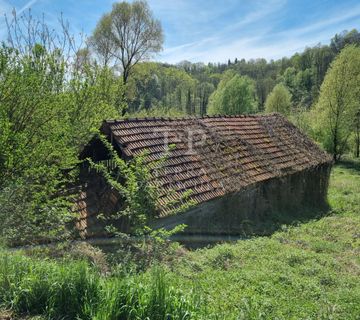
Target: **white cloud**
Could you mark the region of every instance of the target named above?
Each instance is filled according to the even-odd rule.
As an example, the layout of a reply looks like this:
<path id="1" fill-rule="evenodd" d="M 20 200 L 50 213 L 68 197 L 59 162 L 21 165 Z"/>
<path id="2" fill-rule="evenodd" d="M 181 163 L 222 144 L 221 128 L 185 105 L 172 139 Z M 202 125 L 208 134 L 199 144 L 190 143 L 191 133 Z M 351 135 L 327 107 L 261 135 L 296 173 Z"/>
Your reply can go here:
<path id="1" fill-rule="evenodd" d="M 22 7 L 16 12 L 19 14 L 20 14 L 26 10 L 31 8 L 38 0 L 31 0 L 29 1 Z"/>
<path id="2" fill-rule="evenodd" d="M 327 28 L 333 26 L 339 25 L 343 22 L 353 18 L 360 17 L 360 5 L 342 12 L 338 12 L 334 15 L 330 17 L 327 17 L 322 20 L 316 22 L 312 24 L 298 28 L 285 31 L 278 34 L 286 35 L 290 32 L 292 36 L 300 36 Z"/>
<path id="3" fill-rule="evenodd" d="M 164 60 L 168 62 L 176 63 L 182 60 L 187 60 L 196 61 L 201 60 L 206 62 L 218 59 L 224 60 L 224 56 L 223 52 L 228 47 L 233 47 L 238 48 L 260 39 L 259 35 L 264 35 L 271 28 L 262 24 L 259 26 L 255 26 L 257 22 L 262 20 L 266 17 L 278 11 L 286 4 L 286 0 L 273 0 L 268 2 L 260 1 L 255 1 L 252 3 L 256 6 L 251 11 L 237 22 L 232 22 L 230 23 L 220 30 L 212 31 L 212 35 L 208 36 L 208 30 L 206 30 L 197 36 L 201 40 L 197 40 L 171 47 L 165 48 L 164 52 L 160 55 L 160 60 Z M 234 39 L 237 33 L 244 33 L 244 26 L 252 26 L 251 33 L 256 33 L 256 36 L 247 35 L 239 39 Z M 207 23 L 213 19 L 210 13 L 207 19 Z M 231 56 L 234 52 L 229 51 L 226 59 Z M 229 8 L 227 8 L 227 12 L 229 15 Z M 233 8 L 230 7 L 230 13 Z M 210 55 L 215 57 L 211 59 Z"/>
<path id="4" fill-rule="evenodd" d="M 356 6 L 346 10 L 340 10 L 322 20 L 317 20 L 310 24 L 294 28 L 279 32 L 273 32 L 269 19 L 274 14 L 277 19 L 276 13 L 286 4 L 282 1 L 278 1 L 272 6 L 265 7 L 260 5 L 257 10 L 244 17 L 238 24 L 234 24 L 210 37 L 200 41 L 194 41 L 178 46 L 166 48 L 158 60 L 174 63 L 184 60 L 210 62 L 225 62 L 236 57 L 245 59 L 256 58 L 276 59 L 285 56 L 289 56 L 296 52 L 302 51 L 307 46 L 313 46 L 320 42 L 327 43 L 334 34 L 340 32 L 345 29 L 354 28 L 354 22 L 360 23 L 360 6 Z M 246 25 L 251 30 L 246 33 L 242 32 L 235 32 Z M 262 22 L 266 16 L 266 23 Z"/>

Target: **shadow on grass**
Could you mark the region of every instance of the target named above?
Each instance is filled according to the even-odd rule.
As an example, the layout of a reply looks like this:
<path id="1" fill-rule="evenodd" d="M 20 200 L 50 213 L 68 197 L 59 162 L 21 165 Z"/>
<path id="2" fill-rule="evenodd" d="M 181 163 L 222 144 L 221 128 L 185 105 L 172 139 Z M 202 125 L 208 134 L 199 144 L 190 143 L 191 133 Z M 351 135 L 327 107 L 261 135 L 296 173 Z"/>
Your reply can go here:
<path id="1" fill-rule="evenodd" d="M 296 212 L 292 211 L 289 215 L 289 211 L 277 212 L 273 212 L 270 218 L 261 221 L 249 220 L 244 221 L 242 234 L 233 235 L 225 234 L 219 234 L 215 235 L 211 234 L 177 234 L 171 239 L 178 242 L 188 249 L 193 250 L 203 248 L 210 248 L 222 243 L 226 243 L 241 240 L 245 240 L 258 237 L 270 236 L 276 232 L 311 221 L 320 219 L 332 212 L 331 208 L 328 205 L 325 207 L 318 208 L 314 207 L 307 207 L 299 208 Z"/>
<path id="2" fill-rule="evenodd" d="M 238 239 L 246 239 L 261 236 L 270 236 L 276 232 L 282 230 L 287 227 L 299 225 L 314 220 L 318 220 L 326 216 L 338 213 L 327 203 L 324 207 L 304 207 L 300 208 L 295 212 L 290 210 L 286 210 L 281 212 L 274 212 L 269 219 L 262 221 L 248 221 L 248 224 L 245 226 L 243 235 L 238 237 Z M 360 159 L 355 159 L 347 157 L 335 165 L 335 167 L 345 169 L 355 174 L 360 174 Z M 223 239 L 225 240 L 211 243 L 210 246 L 215 245 L 221 242 L 226 242 L 226 235 L 224 235 Z M 206 245 L 205 240 L 203 244 Z M 201 248 L 201 245 L 197 246 Z M 234 239 L 229 239 L 230 241 Z"/>
<path id="3" fill-rule="evenodd" d="M 338 164 L 337 162 L 336 166 L 351 170 L 355 171 L 360 174 L 360 159 L 351 159 L 347 158 L 343 160 L 341 160 Z"/>

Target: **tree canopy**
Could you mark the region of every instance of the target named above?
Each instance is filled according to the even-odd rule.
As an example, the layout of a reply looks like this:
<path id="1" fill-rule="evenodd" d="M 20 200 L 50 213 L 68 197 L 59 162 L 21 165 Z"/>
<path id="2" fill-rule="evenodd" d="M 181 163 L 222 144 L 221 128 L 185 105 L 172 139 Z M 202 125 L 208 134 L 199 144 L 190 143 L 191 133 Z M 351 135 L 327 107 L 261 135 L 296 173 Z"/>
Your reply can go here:
<path id="1" fill-rule="evenodd" d="M 265 111 L 270 113 L 271 112 L 276 112 L 280 113 L 284 115 L 289 115 L 291 107 L 291 95 L 288 89 L 282 84 L 277 84 L 272 91 L 268 96 L 266 100 L 265 107 Z"/>
<path id="2" fill-rule="evenodd" d="M 107 65 L 112 59 L 115 65 L 120 62 L 124 84 L 126 84 L 132 67 L 140 61 L 149 58 L 155 53 L 159 52 L 162 48 L 163 40 L 163 33 L 160 21 L 154 18 L 147 2 L 137 0 L 131 3 L 125 2 L 115 3 L 110 13 L 104 15 L 99 21 L 89 42 L 94 51 L 101 57 L 104 64 Z"/>
<path id="3" fill-rule="evenodd" d="M 348 146 L 349 139 L 354 129 L 358 111 L 360 107 L 359 103 L 360 99 L 360 48 L 353 45 L 349 45 L 342 50 L 332 64 L 327 74 L 321 87 L 319 100 L 313 112 L 315 122 L 314 127 L 327 150 L 333 154 L 334 160 L 338 160 L 345 151 Z"/>
<path id="4" fill-rule="evenodd" d="M 248 114 L 256 111 L 255 93 L 254 82 L 250 78 L 238 75 L 231 72 L 224 73 L 224 75 L 217 88 L 210 97 L 208 112 L 210 114 L 226 114 L 230 115 L 241 114 Z"/>

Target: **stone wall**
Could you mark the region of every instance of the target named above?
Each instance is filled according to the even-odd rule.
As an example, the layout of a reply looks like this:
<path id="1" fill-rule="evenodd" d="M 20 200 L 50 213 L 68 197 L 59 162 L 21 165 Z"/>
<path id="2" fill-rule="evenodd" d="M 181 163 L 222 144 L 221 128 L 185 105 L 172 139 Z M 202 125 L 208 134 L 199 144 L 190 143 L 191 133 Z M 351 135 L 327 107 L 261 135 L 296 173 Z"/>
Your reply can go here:
<path id="1" fill-rule="evenodd" d="M 327 202 L 326 197 L 331 165 L 325 164 L 311 169 L 252 185 L 242 191 L 209 201 L 196 206 L 184 213 L 168 217 L 154 219 L 151 223 L 152 228 L 172 228 L 179 224 L 186 224 L 187 228 L 181 236 L 192 235 L 217 236 L 221 235 L 230 236 L 247 236 L 253 234 L 268 234 L 279 225 L 297 220 L 315 217 L 322 210 L 327 209 Z M 80 214 L 76 224 L 82 238 L 93 238 L 106 236 L 104 229 L 107 222 L 97 218 L 98 214 L 109 215 L 120 209 L 119 198 L 115 190 L 113 190 L 99 174 L 89 171 L 82 174 L 83 185 L 74 209 Z M 124 218 L 114 224 L 123 232 L 129 232 L 129 222 Z"/>
<path id="2" fill-rule="evenodd" d="M 267 181 L 250 186 L 246 189 L 199 205 L 184 213 L 169 217 L 154 220 L 151 226 L 155 228 L 171 228 L 179 224 L 185 224 L 189 227 L 184 230 L 184 235 L 245 235 L 270 233 L 274 227 L 291 221 L 314 217 L 322 210 L 327 209 L 327 202 L 326 197 L 331 166 L 326 164 L 312 169 Z"/>

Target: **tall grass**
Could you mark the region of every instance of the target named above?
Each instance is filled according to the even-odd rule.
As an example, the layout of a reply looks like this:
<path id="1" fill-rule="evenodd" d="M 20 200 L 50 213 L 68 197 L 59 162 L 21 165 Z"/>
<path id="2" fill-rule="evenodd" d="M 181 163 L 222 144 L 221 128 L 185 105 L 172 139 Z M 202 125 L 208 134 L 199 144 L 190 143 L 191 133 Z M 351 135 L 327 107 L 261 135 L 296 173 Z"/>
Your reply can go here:
<path id="1" fill-rule="evenodd" d="M 150 319 L 154 320 L 177 319 L 191 319 L 195 317 L 196 305 L 195 300 L 188 294 L 181 292 L 169 284 L 171 280 L 167 276 L 164 270 L 160 268 L 155 268 L 148 274 L 124 277 L 104 277 L 84 262 L 74 261 L 55 262 L 51 261 L 41 261 L 26 257 L 18 253 L 9 253 L 5 251 L 0 251 L 0 308 L 13 310 L 16 314 L 42 315 L 51 319 L 113 320 L 128 319 Z"/>
<path id="2" fill-rule="evenodd" d="M 150 282 L 144 281 L 144 277 L 132 278 L 126 281 L 115 279 L 106 286 L 100 307 L 96 315 L 93 319 L 99 320 L 106 319 L 110 320 L 125 319 L 189 319 L 193 318 L 196 307 L 194 298 L 187 299 L 177 290 L 167 284 L 167 280 L 164 273 L 161 269 L 155 268 L 150 276 Z"/>

